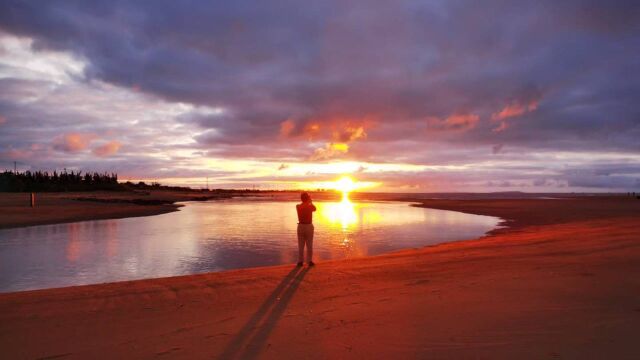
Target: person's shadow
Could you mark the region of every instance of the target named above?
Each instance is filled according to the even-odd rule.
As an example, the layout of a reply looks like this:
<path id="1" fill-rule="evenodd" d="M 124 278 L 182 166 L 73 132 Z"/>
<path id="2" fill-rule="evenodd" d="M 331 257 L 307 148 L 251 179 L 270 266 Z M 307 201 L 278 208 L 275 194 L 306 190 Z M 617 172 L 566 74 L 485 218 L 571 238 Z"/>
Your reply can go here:
<path id="1" fill-rule="evenodd" d="M 273 329 L 286 309 L 303 278 L 310 268 L 294 267 L 284 278 L 237 334 L 229 343 L 219 357 L 221 359 L 249 359 L 256 358 L 264 347 L 265 343 Z"/>

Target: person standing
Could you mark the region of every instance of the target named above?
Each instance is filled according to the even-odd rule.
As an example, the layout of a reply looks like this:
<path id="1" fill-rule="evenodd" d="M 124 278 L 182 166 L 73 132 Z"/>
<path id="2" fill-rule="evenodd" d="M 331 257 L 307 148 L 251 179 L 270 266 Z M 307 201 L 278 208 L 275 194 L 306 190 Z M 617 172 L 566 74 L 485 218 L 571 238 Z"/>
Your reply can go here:
<path id="1" fill-rule="evenodd" d="M 301 195 L 301 203 L 296 205 L 298 219 L 297 236 L 298 238 L 299 254 L 297 266 L 302 266 L 304 259 L 304 248 L 306 245 L 307 251 L 307 260 L 309 266 L 315 266 L 314 262 L 312 261 L 314 228 L 312 218 L 313 213 L 316 209 L 312 202 L 311 198 L 308 193 L 304 192 Z"/>

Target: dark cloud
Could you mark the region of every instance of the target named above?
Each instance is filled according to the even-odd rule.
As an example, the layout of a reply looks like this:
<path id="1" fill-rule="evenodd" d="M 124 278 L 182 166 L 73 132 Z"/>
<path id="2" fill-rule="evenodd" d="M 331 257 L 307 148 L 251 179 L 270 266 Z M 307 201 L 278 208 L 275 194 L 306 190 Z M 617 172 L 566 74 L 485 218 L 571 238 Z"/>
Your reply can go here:
<path id="1" fill-rule="evenodd" d="M 195 140 L 191 148 L 209 156 L 284 161 L 347 159 L 424 164 L 454 164 L 480 162 L 499 157 L 504 161 L 527 162 L 531 152 L 599 152 L 635 156 L 622 180 L 610 173 L 594 174 L 593 182 L 571 177 L 564 179 L 575 186 L 609 184 L 613 187 L 628 186 L 639 172 L 640 107 L 636 104 L 640 85 L 632 76 L 640 71 L 640 10 L 635 1 L 551 1 L 525 2 L 445 0 L 441 1 L 361 2 L 330 1 L 310 4 L 291 1 L 178 2 L 172 1 L 135 2 L 123 1 L 3 1 L 0 5 L 0 31 L 34 39 L 33 48 L 43 53 L 50 50 L 68 51 L 87 63 L 78 82 L 100 81 L 176 103 L 219 111 L 187 112 L 173 119 L 183 127 L 174 130 Z M 139 149 L 162 151 L 165 144 L 144 142 L 152 132 L 108 137 L 108 131 L 118 132 L 118 124 L 84 117 L 40 103 L 26 105 L 15 100 L 31 96 L 43 82 L 5 77 L 1 79 L 0 115 L 8 132 L 0 136 L 0 144 L 7 149 L 26 149 L 42 139 L 26 126 L 50 126 L 52 119 L 66 118 L 62 126 L 46 135 L 53 139 L 71 132 L 93 133 L 112 146 L 93 150 L 95 154 L 122 154 L 128 143 L 148 144 Z M 552 180 L 529 176 L 528 183 L 541 187 Z M 493 184 L 522 185 L 524 180 L 495 179 Z M 546 168 L 536 159 L 537 171 L 557 172 L 557 163 Z M 70 148 L 60 140 L 56 149 Z"/>

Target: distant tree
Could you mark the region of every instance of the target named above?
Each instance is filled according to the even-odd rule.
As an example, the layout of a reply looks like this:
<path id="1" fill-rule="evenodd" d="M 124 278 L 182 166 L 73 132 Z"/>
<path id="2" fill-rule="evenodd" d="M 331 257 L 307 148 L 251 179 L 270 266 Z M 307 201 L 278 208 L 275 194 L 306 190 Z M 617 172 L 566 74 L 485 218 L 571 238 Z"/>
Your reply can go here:
<path id="1" fill-rule="evenodd" d="M 67 172 L 65 168 L 63 172 L 59 173 L 55 170 L 52 174 L 46 171 L 34 171 L 16 172 L 6 171 L 0 174 L 0 192 L 30 192 L 34 191 L 38 192 L 49 191 L 79 191 L 102 190 L 122 190 L 123 188 L 117 181 L 117 173 L 86 173 L 83 175 L 81 171 L 75 172 L 76 171 Z"/>

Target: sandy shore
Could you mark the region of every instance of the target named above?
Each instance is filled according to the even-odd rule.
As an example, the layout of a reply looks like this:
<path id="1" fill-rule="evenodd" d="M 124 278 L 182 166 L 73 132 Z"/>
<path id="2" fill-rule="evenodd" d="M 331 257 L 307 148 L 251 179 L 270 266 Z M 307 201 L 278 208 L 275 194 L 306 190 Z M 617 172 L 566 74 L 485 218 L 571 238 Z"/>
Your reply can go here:
<path id="1" fill-rule="evenodd" d="M 175 202 L 222 198 L 226 198 L 232 195 L 228 193 L 219 194 L 182 191 L 161 191 L 114 192 L 108 192 L 104 191 L 86 192 L 36 193 L 36 207 L 30 208 L 30 193 L 0 193 L 0 228 L 6 228 L 72 222 L 88 220 L 110 219 L 154 215 L 175 211 L 181 206 Z"/>
<path id="2" fill-rule="evenodd" d="M 423 358 L 640 359 L 637 339 L 640 329 L 640 201 L 629 198 L 598 198 L 557 200 L 527 200 L 427 201 L 424 206 L 507 218 L 509 227 L 477 240 L 453 243 L 369 258 L 323 262 L 316 267 L 299 269 L 287 266 L 232 271 L 200 275 L 16 293 L 0 294 L 0 349 L 6 358 L 258 358 L 388 358 Z"/>

